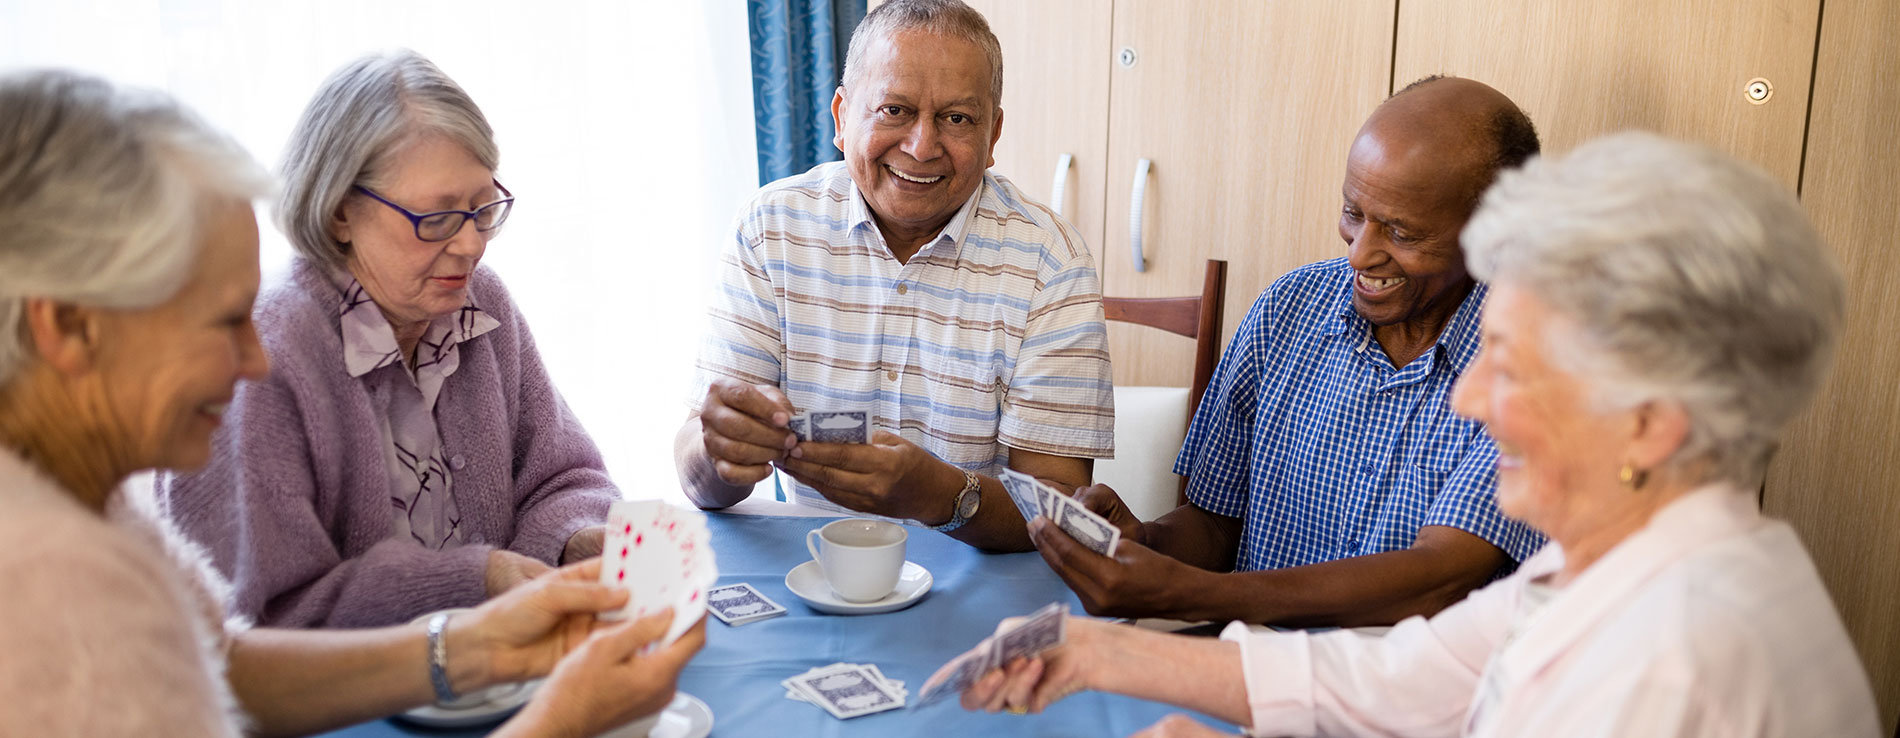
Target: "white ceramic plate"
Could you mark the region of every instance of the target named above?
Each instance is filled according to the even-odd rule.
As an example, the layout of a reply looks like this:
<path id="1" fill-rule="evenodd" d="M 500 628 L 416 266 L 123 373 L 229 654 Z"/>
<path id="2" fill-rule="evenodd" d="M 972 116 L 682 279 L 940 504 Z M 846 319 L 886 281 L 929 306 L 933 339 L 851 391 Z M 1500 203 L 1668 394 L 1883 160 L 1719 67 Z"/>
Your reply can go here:
<path id="1" fill-rule="evenodd" d="M 678 691 L 673 700 L 662 713 L 658 722 L 645 734 L 645 738 L 707 738 L 714 724 L 714 716 L 708 705 L 692 695 Z M 642 738 L 629 731 L 630 726 L 603 734 L 600 738 Z"/>
<path id="2" fill-rule="evenodd" d="M 813 609 L 833 614 L 856 615 L 886 613 L 902 609 L 914 604 L 923 598 L 931 587 L 934 578 L 923 566 L 907 561 L 903 565 L 895 591 L 881 599 L 862 603 L 848 602 L 836 596 L 825 581 L 819 565 L 814 561 L 806 561 L 789 572 L 784 580 L 788 589 Z"/>

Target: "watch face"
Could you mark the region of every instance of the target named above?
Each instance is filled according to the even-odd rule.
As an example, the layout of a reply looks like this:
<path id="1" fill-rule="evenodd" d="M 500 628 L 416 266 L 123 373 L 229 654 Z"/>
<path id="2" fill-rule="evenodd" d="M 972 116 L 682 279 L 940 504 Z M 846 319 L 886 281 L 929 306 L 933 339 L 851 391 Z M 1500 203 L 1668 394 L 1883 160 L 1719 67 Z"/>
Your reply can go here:
<path id="1" fill-rule="evenodd" d="M 963 495 L 959 501 L 958 516 L 966 519 L 973 516 L 977 511 L 981 501 L 981 494 L 979 489 Z"/>

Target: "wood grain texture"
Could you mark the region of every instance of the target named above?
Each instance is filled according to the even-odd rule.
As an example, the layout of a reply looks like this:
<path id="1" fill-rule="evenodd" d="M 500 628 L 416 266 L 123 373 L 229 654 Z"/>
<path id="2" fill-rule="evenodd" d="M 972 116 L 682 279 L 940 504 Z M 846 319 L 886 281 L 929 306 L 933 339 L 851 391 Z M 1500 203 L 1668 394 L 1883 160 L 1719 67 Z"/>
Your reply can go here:
<path id="1" fill-rule="evenodd" d="M 1108 121 L 1110 158 L 1102 253 L 1105 295 L 1168 296 L 1194 293 L 1203 281 L 1206 258 L 1229 261 L 1224 323 L 1230 336 L 1258 294 L 1274 279 L 1293 267 L 1345 253 L 1336 226 L 1347 149 L 1359 126 L 1388 92 L 1394 0 L 1322 2 L 1259 2 L 1252 0 L 1119 0 L 1114 9 L 1114 49 L 1133 48 L 1138 58 L 1133 67 L 1114 66 Z M 1189 386 L 1192 368 L 1181 358 L 1193 343 L 1158 331 L 1110 326 L 1116 384 Z M 1129 198 L 1137 159 L 1152 159 L 1143 227 L 1148 270 L 1135 273 L 1129 255 Z"/>
<path id="2" fill-rule="evenodd" d="M 1900 4 L 1888 0 L 1827 0 L 1823 17 L 1802 192 L 1804 206 L 1841 263 L 1849 282 L 1846 326 L 1833 374 L 1814 404 L 1789 433 L 1771 468 L 1764 501 L 1769 514 L 1789 520 L 1801 534 L 1839 607 L 1870 674 L 1887 731 L 1893 731 L 1900 708 L 1900 382 L 1894 374 L 1900 350 L 1893 337 L 1900 322 L 1900 249 L 1893 246 L 1900 224 L 1900 62 Z"/>
<path id="3" fill-rule="evenodd" d="M 1100 252 L 1108 127 L 1111 0 L 968 0 L 969 4 L 984 14 L 1001 45 L 1004 58 L 1003 134 L 996 147 L 993 171 L 1006 177 L 1030 197 L 1065 212 L 1091 249 Z M 1056 163 L 1063 152 L 1075 157 L 1065 204 L 1050 202 Z"/>
<path id="4" fill-rule="evenodd" d="M 1434 72 L 1482 80 L 1510 96 L 1535 120 L 1548 152 L 1561 152 L 1597 135 L 1632 127 L 1702 141 L 1760 165 L 1793 189 L 1797 182 L 1820 0 L 1609 0 L 1499 3 L 1488 0 L 1407 0 L 1400 4 L 1394 77 L 1397 87 Z M 1755 77 L 1768 78 L 1775 91 L 1766 104 L 1756 105 L 1744 99 L 1744 87 Z"/>

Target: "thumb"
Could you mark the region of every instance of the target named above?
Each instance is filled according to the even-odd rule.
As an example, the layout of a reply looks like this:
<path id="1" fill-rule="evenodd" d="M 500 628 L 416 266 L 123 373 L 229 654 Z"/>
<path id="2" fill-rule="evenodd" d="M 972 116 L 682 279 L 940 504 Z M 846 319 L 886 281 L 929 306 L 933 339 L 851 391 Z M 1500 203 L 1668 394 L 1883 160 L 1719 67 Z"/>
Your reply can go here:
<path id="1" fill-rule="evenodd" d="M 625 604 L 630 593 L 622 588 L 589 582 L 569 581 L 554 581 L 546 584 L 536 595 L 535 600 L 537 604 L 548 611 L 564 615 L 569 614 L 597 613 L 615 609 Z"/>
<path id="2" fill-rule="evenodd" d="M 668 608 L 651 616 L 628 622 L 597 632 L 589 644 L 590 649 L 601 653 L 617 663 L 627 659 L 649 644 L 663 636 L 670 625 L 673 617 L 673 608 Z"/>

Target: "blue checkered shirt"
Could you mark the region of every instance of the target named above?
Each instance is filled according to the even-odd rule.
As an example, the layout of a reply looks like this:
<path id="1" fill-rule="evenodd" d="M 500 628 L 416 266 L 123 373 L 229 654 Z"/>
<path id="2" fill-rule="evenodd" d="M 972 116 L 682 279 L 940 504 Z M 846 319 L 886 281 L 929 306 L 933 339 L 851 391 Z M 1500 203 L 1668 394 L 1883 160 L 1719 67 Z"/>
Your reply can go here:
<path id="1" fill-rule="evenodd" d="M 1423 525 L 1451 526 L 1480 536 L 1520 562 L 1544 544 L 1543 538 L 1525 525 L 1503 518 L 1494 503 L 1496 445 L 1477 423 L 1454 415 L 1448 401 L 1458 374 L 1471 363 L 1480 346 L 1479 320 L 1487 289 L 1476 285 L 1444 328 L 1434 348 L 1402 368 L 1394 368 L 1351 303 L 1353 269 L 1341 258 L 1300 267 L 1279 278 L 1257 299 L 1227 350 L 1192 422 L 1174 471 L 1189 477 L 1188 499 L 1205 510 L 1245 520 L 1236 568 L 1242 571 L 1282 568 L 1408 548 Z"/>

